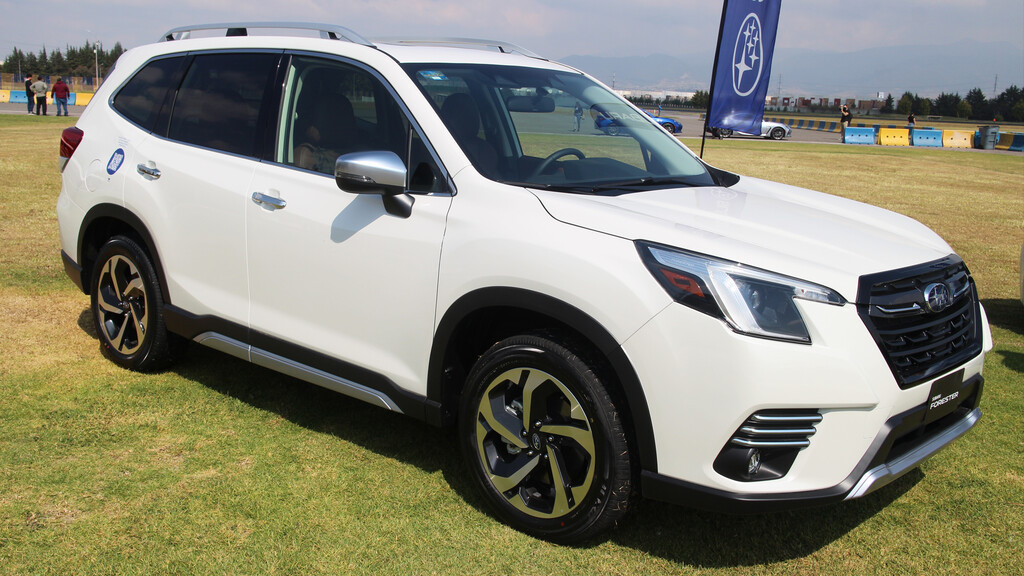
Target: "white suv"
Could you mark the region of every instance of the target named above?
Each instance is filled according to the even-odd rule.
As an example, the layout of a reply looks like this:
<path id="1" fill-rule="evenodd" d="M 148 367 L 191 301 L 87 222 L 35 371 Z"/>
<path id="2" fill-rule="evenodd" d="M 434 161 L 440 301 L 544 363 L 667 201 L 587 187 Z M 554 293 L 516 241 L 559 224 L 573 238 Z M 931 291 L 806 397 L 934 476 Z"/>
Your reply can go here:
<path id="1" fill-rule="evenodd" d="M 454 426 L 476 482 L 501 519 L 528 533 L 563 542 L 585 539 L 619 522 L 636 495 L 716 510 L 756 511 L 857 498 L 886 484 L 963 434 L 979 420 L 984 352 L 992 347 L 988 324 L 966 265 L 940 237 L 910 218 L 852 201 L 729 173 L 706 165 L 645 114 L 584 73 L 507 44 L 456 39 L 431 41 L 369 40 L 335 26 L 247 23 L 174 29 L 161 42 L 126 52 L 75 126 L 64 131 L 61 146 L 63 185 L 57 207 L 66 273 L 88 295 L 104 353 L 120 366 L 143 371 L 165 369 L 189 340 L 436 425 Z M 611 118 L 626 129 L 611 137 L 595 127 L 597 118 Z"/>

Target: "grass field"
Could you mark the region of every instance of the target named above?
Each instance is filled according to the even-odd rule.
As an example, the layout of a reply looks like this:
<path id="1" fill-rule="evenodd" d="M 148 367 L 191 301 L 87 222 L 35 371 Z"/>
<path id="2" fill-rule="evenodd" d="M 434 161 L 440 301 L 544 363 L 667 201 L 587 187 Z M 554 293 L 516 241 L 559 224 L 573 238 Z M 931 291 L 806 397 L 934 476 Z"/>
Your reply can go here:
<path id="1" fill-rule="evenodd" d="M 149 376 L 122 371 L 101 358 L 87 312 L 88 300 L 63 276 L 54 207 L 60 185 L 56 167 L 59 135 L 67 119 L 0 116 L 0 569 L 0 574 L 450 574 L 709 575 L 790 574 L 1019 574 L 1024 536 L 1024 310 L 1018 300 L 1017 260 L 1024 233 L 1024 155 L 728 140 L 708 142 L 704 159 L 720 167 L 871 202 L 915 217 L 939 232 L 970 265 L 993 327 L 995 348 L 987 358 L 982 420 L 968 435 L 896 483 L 862 499 L 824 508 L 754 517 L 726 516 L 642 501 L 623 527 L 589 546 L 561 547 L 527 537 L 495 521 L 473 490 L 451 434 L 198 347 L 170 372 Z"/>

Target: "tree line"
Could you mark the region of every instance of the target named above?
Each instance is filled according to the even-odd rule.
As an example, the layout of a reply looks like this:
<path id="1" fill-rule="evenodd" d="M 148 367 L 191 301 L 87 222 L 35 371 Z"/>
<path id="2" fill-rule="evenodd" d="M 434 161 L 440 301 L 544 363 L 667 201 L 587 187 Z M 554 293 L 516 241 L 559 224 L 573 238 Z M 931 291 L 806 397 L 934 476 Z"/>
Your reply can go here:
<path id="1" fill-rule="evenodd" d="M 91 77 L 96 75 L 97 62 L 101 78 L 113 66 L 117 59 L 125 50 L 118 41 L 109 49 L 100 43 L 87 43 L 81 47 L 67 46 L 64 50 L 56 49 L 48 51 L 45 47 L 37 53 L 26 52 L 15 47 L 5 59 L 0 69 L 4 73 L 24 76 L 31 73 L 36 76 Z"/>
<path id="2" fill-rule="evenodd" d="M 942 93 L 934 99 L 924 98 L 906 91 L 897 101 L 892 94 L 888 95 L 880 111 L 884 114 L 900 114 L 906 116 L 912 113 L 919 116 L 943 116 L 983 121 L 995 121 L 1024 122 L 1024 90 L 1012 84 L 995 98 L 987 99 L 980 88 L 971 89 L 964 98 L 958 93 Z M 691 107 L 706 110 L 709 99 L 708 92 L 698 90 L 691 99 L 671 98 L 660 100 L 648 95 L 628 98 L 634 103 L 642 107 L 662 105 L 670 107 Z"/>
<path id="3" fill-rule="evenodd" d="M 907 115 L 911 113 L 918 115 L 950 116 L 974 120 L 1024 122 L 1024 91 L 1013 84 L 995 98 L 987 99 L 980 88 L 972 88 L 964 98 L 958 93 L 942 93 L 935 99 L 921 98 L 916 94 L 905 92 L 893 109 L 893 98 L 890 93 L 885 106 L 881 109 L 882 113 L 891 112 Z"/>

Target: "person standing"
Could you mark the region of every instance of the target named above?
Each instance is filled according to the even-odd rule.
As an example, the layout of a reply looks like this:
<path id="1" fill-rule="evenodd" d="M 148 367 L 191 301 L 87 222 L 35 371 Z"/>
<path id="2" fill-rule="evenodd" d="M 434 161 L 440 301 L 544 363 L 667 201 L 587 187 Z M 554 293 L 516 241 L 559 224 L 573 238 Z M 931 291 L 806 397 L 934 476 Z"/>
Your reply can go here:
<path id="1" fill-rule="evenodd" d="M 33 114 L 34 96 L 31 88 L 32 82 L 32 74 L 27 74 L 25 80 L 25 93 L 27 102 L 27 106 L 28 114 Z"/>
<path id="2" fill-rule="evenodd" d="M 581 128 L 581 122 L 583 114 L 583 110 L 579 101 L 576 101 L 574 108 L 574 115 L 573 132 L 580 132 Z"/>
<path id="3" fill-rule="evenodd" d="M 40 110 L 43 115 L 47 115 L 47 111 L 46 94 L 48 90 L 47 84 L 40 77 L 31 85 L 31 89 L 35 96 L 35 104 L 36 102 L 35 114 L 40 116 Z"/>
<path id="4" fill-rule="evenodd" d="M 908 128 L 912 128 L 916 127 L 916 118 L 915 114 L 911 111 L 908 116 L 907 120 Z"/>
<path id="5" fill-rule="evenodd" d="M 59 77 L 52 87 L 52 97 L 57 109 L 56 115 L 61 117 L 61 111 L 63 107 L 63 115 L 68 117 L 68 110 L 67 106 L 70 93 L 70 89 L 63 81 L 61 77 Z"/>
<path id="6" fill-rule="evenodd" d="M 843 104 L 841 108 L 841 117 L 840 121 L 841 131 L 841 142 L 845 142 L 845 133 L 847 128 L 849 127 L 852 120 L 852 114 L 849 109 L 847 105 Z"/>

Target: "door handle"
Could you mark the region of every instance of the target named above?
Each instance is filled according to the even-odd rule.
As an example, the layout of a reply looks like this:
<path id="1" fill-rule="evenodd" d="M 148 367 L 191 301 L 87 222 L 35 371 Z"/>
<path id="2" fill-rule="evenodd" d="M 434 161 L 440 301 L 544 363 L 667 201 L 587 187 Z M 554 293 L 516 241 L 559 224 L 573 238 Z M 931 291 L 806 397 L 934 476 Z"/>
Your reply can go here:
<path id="1" fill-rule="evenodd" d="M 253 202 L 259 205 L 269 207 L 273 209 L 282 209 L 286 207 L 287 203 L 285 200 L 258 192 L 254 192 L 252 195 Z"/>
<path id="2" fill-rule="evenodd" d="M 157 168 L 140 163 L 137 166 L 137 172 L 142 175 L 149 178 L 157 179 L 161 176 L 161 172 Z"/>

